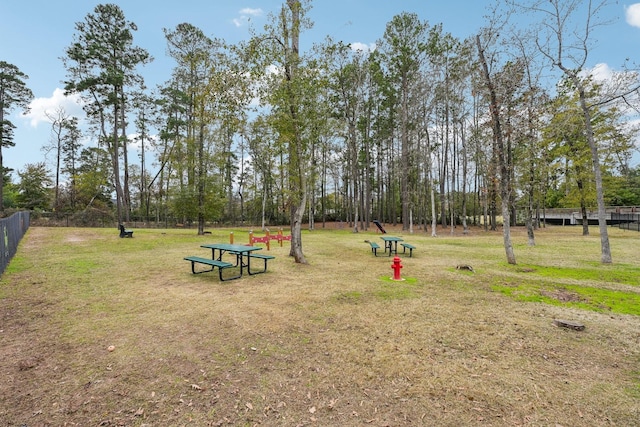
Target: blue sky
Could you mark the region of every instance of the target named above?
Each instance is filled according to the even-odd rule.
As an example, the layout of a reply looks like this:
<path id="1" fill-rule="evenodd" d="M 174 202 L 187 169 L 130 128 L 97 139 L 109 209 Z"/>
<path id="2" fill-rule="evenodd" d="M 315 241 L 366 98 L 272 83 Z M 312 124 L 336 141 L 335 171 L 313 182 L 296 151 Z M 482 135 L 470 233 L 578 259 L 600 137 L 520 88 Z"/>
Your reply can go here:
<path id="1" fill-rule="evenodd" d="M 53 112 L 58 105 L 63 105 L 67 112 L 80 114 L 80 110 L 62 96 L 62 81 L 65 77 L 65 71 L 60 58 L 71 43 L 75 30 L 75 23 L 83 20 L 100 3 L 115 3 L 121 7 L 127 19 L 139 27 L 133 38 L 136 45 L 148 50 L 155 60 L 141 71 L 149 88 L 169 80 L 173 64 L 165 55 L 165 41 L 162 28 L 173 28 L 180 23 L 187 22 L 201 28 L 205 34 L 233 43 L 247 38 L 249 22 L 259 30 L 267 22 L 267 13 L 277 13 L 284 0 L 250 0 L 246 1 L 198 0 L 159 1 L 155 0 L 116 0 L 106 1 L 84 0 L 0 0 L 0 14 L 2 21 L 0 28 L 0 60 L 14 64 L 29 77 L 27 84 L 34 94 L 30 115 L 23 116 L 16 112 L 9 118 L 17 127 L 15 134 L 15 147 L 3 149 L 4 166 L 23 171 L 24 164 L 45 161 L 45 155 L 40 148 L 50 140 L 50 124 L 46 121 L 45 111 Z M 444 30 L 460 38 L 471 36 L 484 25 L 485 6 L 492 2 L 479 0 L 314 0 L 309 16 L 315 27 L 304 34 L 302 42 L 320 41 L 329 35 L 346 43 L 361 43 L 370 46 L 382 37 L 387 23 L 400 12 L 412 12 L 433 25 L 442 23 Z M 622 1 L 609 7 L 604 12 L 613 22 L 605 27 L 600 27 L 595 35 L 597 43 L 590 56 L 588 67 L 598 67 L 603 73 L 619 69 L 626 57 L 640 64 L 640 3 Z"/>

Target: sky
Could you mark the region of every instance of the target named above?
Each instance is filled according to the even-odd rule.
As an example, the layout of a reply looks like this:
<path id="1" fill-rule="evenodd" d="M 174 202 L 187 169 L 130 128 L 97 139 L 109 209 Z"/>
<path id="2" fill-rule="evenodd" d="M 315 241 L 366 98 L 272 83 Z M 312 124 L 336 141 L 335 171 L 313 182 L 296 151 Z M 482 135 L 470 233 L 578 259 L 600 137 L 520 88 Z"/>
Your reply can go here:
<path id="1" fill-rule="evenodd" d="M 206 35 L 234 43 L 248 38 L 250 25 L 260 31 L 268 19 L 268 14 L 278 12 L 284 0 L 113 0 L 109 1 L 81 0 L 0 0 L 0 60 L 13 64 L 30 77 L 25 82 L 34 94 L 29 115 L 16 111 L 9 118 L 16 127 L 14 135 L 15 147 L 3 148 L 3 165 L 21 172 L 25 165 L 49 160 L 41 148 L 51 141 L 51 127 L 45 112 L 54 112 L 61 105 L 67 113 L 82 116 L 81 108 L 70 99 L 64 97 L 62 90 L 66 72 L 60 59 L 76 33 L 75 24 L 82 21 L 100 3 L 115 3 L 122 9 L 127 20 L 136 24 L 139 30 L 134 33 L 134 44 L 145 49 L 154 57 L 154 61 L 140 70 L 148 87 L 152 88 L 169 80 L 173 63 L 165 54 L 166 43 L 163 28 L 174 29 L 179 23 L 189 23 L 201 29 Z M 372 47 L 383 36 L 386 25 L 394 16 L 404 12 L 416 13 L 420 20 L 427 21 L 430 25 L 443 24 L 443 30 L 461 39 L 474 35 L 486 22 L 486 6 L 492 2 L 484 0 L 314 0 L 308 17 L 314 22 L 314 28 L 302 34 L 302 42 L 320 42 L 329 35 L 336 41 Z M 596 68 L 603 74 L 619 69 L 626 59 L 640 63 L 640 3 L 616 1 L 603 11 L 610 24 L 597 29 L 595 35 L 596 41 L 586 67 Z M 526 15 L 521 20 L 526 24 Z"/>

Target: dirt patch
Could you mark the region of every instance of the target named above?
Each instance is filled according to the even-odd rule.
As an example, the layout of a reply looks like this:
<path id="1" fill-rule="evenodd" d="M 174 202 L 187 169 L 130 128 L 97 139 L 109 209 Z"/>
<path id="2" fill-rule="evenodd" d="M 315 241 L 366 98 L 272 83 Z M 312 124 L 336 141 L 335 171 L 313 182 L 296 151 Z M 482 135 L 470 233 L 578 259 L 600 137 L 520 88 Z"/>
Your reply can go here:
<path id="1" fill-rule="evenodd" d="M 563 289 L 557 289 L 552 291 L 542 290 L 540 293 L 544 296 L 554 299 L 561 302 L 588 302 L 589 300 L 582 296 L 577 293 L 573 292 Z"/>

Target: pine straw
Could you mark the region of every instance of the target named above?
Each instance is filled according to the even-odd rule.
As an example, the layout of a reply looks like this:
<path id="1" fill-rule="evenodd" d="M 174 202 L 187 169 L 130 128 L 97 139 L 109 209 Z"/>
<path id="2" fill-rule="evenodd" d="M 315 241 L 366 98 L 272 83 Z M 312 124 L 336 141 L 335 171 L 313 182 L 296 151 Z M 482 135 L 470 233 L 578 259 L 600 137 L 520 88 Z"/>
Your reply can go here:
<path id="1" fill-rule="evenodd" d="M 640 425 L 640 317 L 518 302 L 492 291 L 491 283 L 528 281 L 536 272 L 523 273 L 505 264 L 501 234 L 476 231 L 470 236 L 449 236 L 445 231 L 436 240 L 421 232 L 403 237 L 418 247 L 411 258 L 402 255 L 403 282 L 391 282 L 391 258 L 373 256 L 365 239 L 380 240 L 374 232 L 324 231 L 305 232 L 303 242 L 309 265 L 297 265 L 287 258 L 289 247 L 272 246 L 268 273 L 222 283 L 216 273 L 192 275 L 184 256 L 208 253 L 198 245 L 210 241 L 228 241 L 228 231 L 216 230 L 212 236 L 199 237 L 188 231 L 135 230 L 134 239 L 118 239 L 116 230 L 31 228 L 0 285 L 1 346 L 0 353 L 0 417 L 7 426 L 212 426 L 233 425 L 297 426 L 413 426 L 417 425 L 560 426 Z M 569 266 L 591 265 L 599 259 L 599 237 L 582 238 L 577 228 L 539 230 L 537 248 L 527 248 L 524 232 L 515 230 L 516 254 L 536 264 Z M 637 236 L 613 232 L 614 262 L 637 267 Z M 559 328 L 552 324 L 557 317 L 585 323 L 583 332 Z M 602 287 L 639 289 L 636 285 L 602 282 Z M 460 262 L 474 266 L 475 274 L 454 269 Z M 236 229 L 235 242 L 247 240 Z"/>

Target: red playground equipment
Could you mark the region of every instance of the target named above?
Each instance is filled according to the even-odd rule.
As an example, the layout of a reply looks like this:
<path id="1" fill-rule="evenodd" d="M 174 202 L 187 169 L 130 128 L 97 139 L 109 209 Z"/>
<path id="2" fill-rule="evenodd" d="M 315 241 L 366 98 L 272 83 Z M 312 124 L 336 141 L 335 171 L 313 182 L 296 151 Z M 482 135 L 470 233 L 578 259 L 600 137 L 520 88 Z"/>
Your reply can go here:
<path id="1" fill-rule="evenodd" d="M 267 250 L 270 250 L 270 240 L 277 240 L 280 246 L 283 247 L 283 241 L 291 241 L 291 235 L 284 235 L 281 227 L 276 235 L 271 235 L 268 229 L 265 230 L 266 235 L 259 237 L 254 236 L 253 232 L 254 231 L 250 230 L 249 235 L 249 245 L 253 246 L 254 244 L 258 243 L 262 243 L 266 244 Z"/>
<path id="2" fill-rule="evenodd" d="M 249 246 L 253 246 L 257 243 L 265 243 L 268 251 L 269 249 L 270 251 L 270 238 L 269 231 L 267 228 L 266 233 L 266 235 L 261 237 L 257 237 L 253 235 L 253 230 L 249 231 Z"/>
<path id="3" fill-rule="evenodd" d="M 283 232 L 282 228 L 279 228 L 278 233 L 275 237 L 275 240 L 277 240 L 282 248 L 283 245 L 283 241 L 291 241 L 291 235 L 284 235 Z M 274 239 L 274 235 L 270 238 Z"/>

